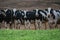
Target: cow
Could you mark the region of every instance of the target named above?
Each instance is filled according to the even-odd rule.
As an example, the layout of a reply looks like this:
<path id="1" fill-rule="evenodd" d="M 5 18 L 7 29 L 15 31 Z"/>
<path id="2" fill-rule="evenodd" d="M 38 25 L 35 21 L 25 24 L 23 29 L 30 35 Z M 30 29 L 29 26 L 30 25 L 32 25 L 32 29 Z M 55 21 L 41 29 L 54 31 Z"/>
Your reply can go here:
<path id="1" fill-rule="evenodd" d="M 40 30 L 40 26 L 38 25 L 40 21 L 39 18 L 38 9 L 35 9 L 33 10 L 34 14 L 34 19 L 35 23 L 34 21 L 35 27 L 35 29 L 39 28 Z"/>
<path id="2" fill-rule="evenodd" d="M 0 21 L 1 23 L 4 19 L 4 18 L 6 15 L 4 10 L 0 10 Z"/>
<path id="3" fill-rule="evenodd" d="M 22 20 L 23 18 L 25 28 L 28 29 L 29 26 L 30 28 L 30 24 L 29 20 L 30 18 L 28 17 L 30 17 L 28 12 L 27 14 L 27 10 L 24 10 L 23 16 Z"/>
<path id="4" fill-rule="evenodd" d="M 46 14 L 47 16 L 46 12 L 42 11 L 44 10 L 35 9 L 31 11 L 23 11 L 25 12 L 24 15 L 25 25 L 26 27 L 27 22 L 30 27 L 30 24 L 31 20 L 36 21 L 34 22 L 35 26 L 35 30 L 37 26 L 40 30 L 40 28 L 39 24 L 40 26 L 42 22 L 47 21 L 47 19 Z"/>
<path id="5" fill-rule="evenodd" d="M 24 23 L 26 28 L 27 26 L 30 30 L 30 25 L 32 20 L 35 21 L 36 17 L 35 13 L 36 15 L 36 10 L 24 10 L 24 18 L 23 16 Z M 35 29 L 36 29 L 36 28 L 35 27 Z"/>
<path id="6" fill-rule="evenodd" d="M 22 21 L 23 17 L 23 13 L 25 13 L 21 10 L 15 9 L 14 7 L 13 12 L 14 12 L 13 15 L 15 22 L 17 22 L 17 24 L 23 24 L 23 19 Z M 17 28 L 16 26 L 15 28 Z M 19 28 L 20 30 L 20 27 Z"/>
<path id="7" fill-rule="evenodd" d="M 59 20 L 60 22 L 60 11 L 58 10 L 54 10 L 53 13 L 54 11 L 55 19 L 54 20 L 55 28 L 59 28 L 57 26 L 57 23 L 60 23 Z"/>
<path id="8" fill-rule="evenodd" d="M 37 18 L 36 23 L 40 30 L 40 27 L 42 27 L 42 23 L 46 22 L 47 20 L 48 22 L 46 14 L 47 16 L 47 13 L 43 10 L 39 9 L 36 9 L 36 20 Z M 45 27 L 45 29 L 46 29 L 46 28 Z"/>
<path id="9" fill-rule="evenodd" d="M 47 14 L 48 21 L 50 29 L 51 28 L 57 28 L 57 22 L 60 18 L 60 14 L 59 11 L 53 9 L 49 7 L 50 8 L 46 9 L 45 10 Z"/>
<path id="10" fill-rule="evenodd" d="M 4 20 L 5 22 L 5 27 L 8 28 L 12 28 L 10 27 L 13 22 L 12 18 L 13 20 L 13 10 L 11 9 L 6 9 L 4 10 L 6 15 Z"/>
<path id="11" fill-rule="evenodd" d="M 2 9 L 0 9 L 0 28 L 4 28 L 2 27 L 4 26 L 1 27 L 2 21 L 3 23 L 6 15 L 4 10 Z"/>
<path id="12" fill-rule="evenodd" d="M 6 15 L 5 20 L 7 23 L 12 23 L 12 20 L 13 16 L 12 18 L 13 14 L 13 11 L 10 9 L 6 9 L 5 12 Z"/>

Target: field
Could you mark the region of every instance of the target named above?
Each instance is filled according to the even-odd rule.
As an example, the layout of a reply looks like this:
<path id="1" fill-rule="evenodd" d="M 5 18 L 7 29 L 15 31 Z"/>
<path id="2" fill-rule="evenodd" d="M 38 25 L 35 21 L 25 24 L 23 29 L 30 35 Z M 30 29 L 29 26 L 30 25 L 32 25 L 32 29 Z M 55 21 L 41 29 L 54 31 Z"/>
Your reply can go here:
<path id="1" fill-rule="evenodd" d="M 51 30 L 0 30 L 0 40 L 60 40 L 60 30 L 58 29 L 55 29 Z"/>
<path id="2" fill-rule="evenodd" d="M 4 24 L 1 24 L 0 27 L 1 25 L 2 29 L 0 29 L 0 40 L 60 40 L 60 29 L 51 29 L 51 31 L 48 26 L 47 29 L 47 30 L 38 30 L 38 27 L 36 31 L 35 29 L 35 26 L 31 24 L 31 25 L 30 29 L 34 29 L 32 30 L 25 30 L 24 27 L 25 29 L 24 25 L 20 25 L 21 27 L 19 28 L 24 30 L 17 30 L 11 29 L 13 30 L 8 29 L 4 30 L 4 26 L 5 28 Z M 10 9 L 17 8 L 15 9 L 26 10 L 32 10 L 38 8 L 39 9 L 43 9 L 43 10 L 49 7 L 53 8 L 54 9 L 60 9 L 60 0 L 0 0 L 0 9 L 6 9 L 6 8 Z M 41 29 L 45 29 L 44 24 L 42 28 L 41 26 Z M 60 24 L 58 24 L 58 28 L 60 28 Z M 9 23 L 7 27 L 11 27 L 9 25 Z M 12 27 L 14 26 L 13 24 Z M 17 27 L 17 26 L 16 25 L 16 27 Z M 19 26 L 18 25 L 18 27 L 19 27 Z M 49 30 L 48 30 L 48 29 L 49 29 Z"/>

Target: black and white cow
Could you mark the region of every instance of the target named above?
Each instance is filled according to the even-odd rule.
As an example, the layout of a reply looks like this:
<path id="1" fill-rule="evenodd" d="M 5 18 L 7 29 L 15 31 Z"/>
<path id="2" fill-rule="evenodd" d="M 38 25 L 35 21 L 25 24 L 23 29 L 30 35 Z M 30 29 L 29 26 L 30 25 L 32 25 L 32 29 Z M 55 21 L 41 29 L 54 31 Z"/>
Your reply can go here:
<path id="1" fill-rule="evenodd" d="M 0 21 L 1 23 L 4 19 L 6 15 L 4 10 L 0 10 Z"/>
<path id="2" fill-rule="evenodd" d="M 23 18 L 25 26 L 26 27 L 28 27 L 29 28 L 32 20 L 35 21 L 36 17 L 35 13 L 36 15 L 36 10 L 31 10 L 33 11 L 28 10 L 24 10 Z"/>
<path id="3" fill-rule="evenodd" d="M 24 15 L 25 25 L 26 27 L 27 22 L 29 27 L 30 25 L 31 20 L 35 21 L 35 30 L 36 28 L 37 26 L 40 30 L 40 26 L 38 26 L 42 24 L 42 22 L 46 22 L 47 20 L 46 14 L 47 16 L 46 12 L 42 11 L 44 10 L 35 9 L 31 11 L 24 11 Z"/>
<path id="4" fill-rule="evenodd" d="M 10 27 L 13 22 L 12 18 L 13 20 L 13 10 L 11 9 L 6 9 L 4 10 L 6 15 L 4 20 L 5 22 L 5 27 L 10 28 L 12 27 Z"/>
<path id="5" fill-rule="evenodd" d="M 40 29 L 40 25 L 39 27 L 40 23 L 39 25 L 40 21 L 39 17 L 40 19 L 39 14 L 39 9 L 35 9 L 33 10 L 34 12 L 34 18 L 35 24 L 34 22 L 35 26 L 35 29 L 38 28 Z"/>
<path id="6" fill-rule="evenodd" d="M 5 17 L 6 15 L 4 10 L 2 9 L 0 9 L 0 24 L 0 28 L 4 28 L 4 26 L 1 26 L 4 22 Z"/>
<path id="7" fill-rule="evenodd" d="M 37 18 L 36 23 L 40 30 L 40 26 L 41 27 L 43 22 L 47 22 L 48 21 L 47 18 L 46 14 L 47 16 L 47 14 L 44 10 L 36 9 L 36 20 Z"/>
<path id="8" fill-rule="evenodd" d="M 23 10 L 19 10 L 14 8 L 13 11 L 14 12 L 13 15 L 15 22 L 16 23 L 20 26 L 20 24 L 23 24 L 24 15 L 24 11 Z M 15 28 L 17 28 L 16 26 Z"/>
<path id="9" fill-rule="evenodd" d="M 13 11 L 10 9 L 6 9 L 5 12 L 6 16 L 5 17 L 5 21 L 8 23 L 12 23 L 12 17 L 13 19 L 12 15 L 13 17 Z"/>
<path id="10" fill-rule="evenodd" d="M 60 14 L 58 10 L 55 10 L 51 8 L 47 8 L 49 9 L 45 9 L 47 14 L 48 21 L 50 28 L 58 27 L 57 26 L 57 22 L 60 18 Z M 52 26 L 51 27 L 51 25 L 52 25 Z"/>
<path id="11" fill-rule="evenodd" d="M 30 21 L 29 23 L 30 17 L 29 15 L 31 14 L 27 13 L 27 10 L 24 10 L 23 18 L 25 27 L 27 30 L 29 26 L 30 28 Z"/>
<path id="12" fill-rule="evenodd" d="M 58 10 L 54 10 L 55 19 L 54 20 L 55 26 L 56 24 L 55 28 L 59 28 L 57 26 L 57 23 L 60 23 L 59 20 L 60 22 L 60 11 Z"/>
<path id="13" fill-rule="evenodd" d="M 23 23 L 22 20 L 23 18 L 24 20 L 24 11 L 23 10 L 19 10 L 14 8 L 13 11 L 15 12 L 13 13 L 14 19 L 20 21 L 18 20 L 22 21 L 20 22 Z"/>

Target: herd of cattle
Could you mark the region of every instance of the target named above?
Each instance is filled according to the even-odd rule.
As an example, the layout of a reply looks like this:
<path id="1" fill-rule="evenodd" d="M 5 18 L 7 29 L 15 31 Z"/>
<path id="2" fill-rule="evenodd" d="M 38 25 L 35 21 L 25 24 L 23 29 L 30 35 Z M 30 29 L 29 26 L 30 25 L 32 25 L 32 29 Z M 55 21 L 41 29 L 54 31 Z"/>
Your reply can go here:
<path id="1" fill-rule="evenodd" d="M 45 23 L 45 26 L 47 22 L 50 28 L 57 28 L 57 23 L 60 18 L 60 10 L 56 10 L 49 7 L 49 8 L 42 10 L 41 9 L 33 9 L 33 10 L 19 10 L 19 9 L 16 9 L 14 8 L 14 9 L 5 9 L 3 10 L 3 9 L 0 9 L 0 25 L 3 23 L 4 23 L 6 28 L 8 28 L 7 24 L 9 24 L 12 25 L 14 23 L 15 24 L 15 21 L 18 24 L 24 25 L 25 29 L 26 27 L 30 27 L 30 25 L 33 21 L 35 25 L 35 30 L 37 26 L 40 29 L 40 27 L 42 26 L 42 23 Z M 11 27 L 11 26 L 9 28 L 16 28 L 15 26 L 14 27 Z M 0 28 L 2 28 L 2 26 L 0 26 Z M 53 27 L 53 25 L 55 26 Z M 20 25 L 19 26 L 20 26 Z M 20 27 L 19 28 L 20 28 Z"/>

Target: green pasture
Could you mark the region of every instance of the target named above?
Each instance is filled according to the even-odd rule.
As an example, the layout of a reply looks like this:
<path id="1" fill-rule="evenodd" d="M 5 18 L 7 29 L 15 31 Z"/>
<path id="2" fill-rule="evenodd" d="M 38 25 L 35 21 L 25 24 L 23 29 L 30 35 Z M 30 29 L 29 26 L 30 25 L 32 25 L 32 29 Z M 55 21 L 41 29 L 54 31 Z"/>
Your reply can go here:
<path id="1" fill-rule="evenodd" d="M 60 30 L 59 29 L 47 30 L 1 30 L 0 28 L 0 40 L 60 40 Z"/>

